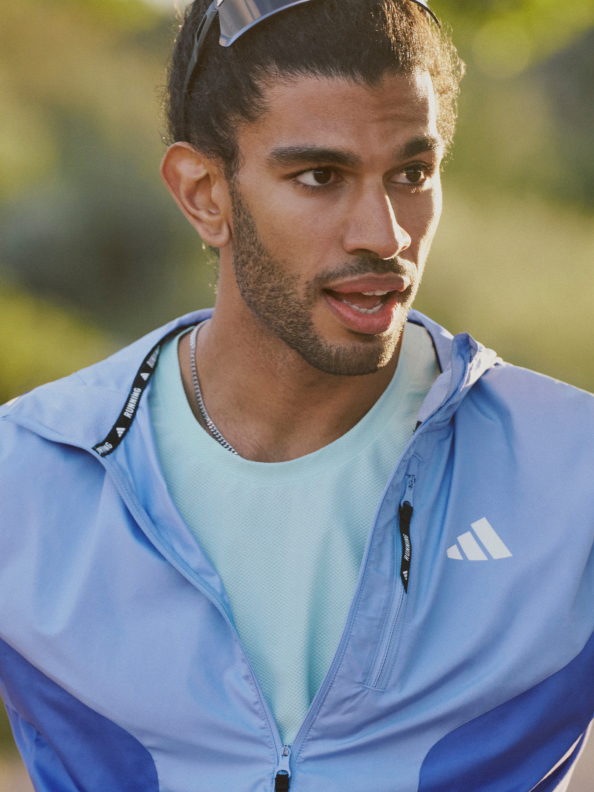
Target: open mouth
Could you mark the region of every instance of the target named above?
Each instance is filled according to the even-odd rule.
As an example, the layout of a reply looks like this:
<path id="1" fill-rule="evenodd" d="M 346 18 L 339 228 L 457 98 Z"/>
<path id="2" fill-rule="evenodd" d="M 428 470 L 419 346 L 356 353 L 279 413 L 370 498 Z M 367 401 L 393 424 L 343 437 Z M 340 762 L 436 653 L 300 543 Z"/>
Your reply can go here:
<path id="1" fill-rule="evenodd" d="M 333 282 L 322 290 L 327 306 L 348 331 L 368 335 L 376 335 L 388 332 L 399 312 L 402 304 L 406 303 L 409 294 L 408 290 L 412 283 L 409 274 L 386 273 L 382 274 L 368 273 L 360 276 Z"/>
<path id="2" fill-rule="evenodd" d="M 326 292 L 334 299 L 344 303 L 363 315 L 374 315 L 380 312 L 383 307 L 389 302 L 392 297 L 399 293 L 395 290 L 389 291 L 383 290 L 364 292 L 356 292 L 342 293 L 328 289 Z"/>

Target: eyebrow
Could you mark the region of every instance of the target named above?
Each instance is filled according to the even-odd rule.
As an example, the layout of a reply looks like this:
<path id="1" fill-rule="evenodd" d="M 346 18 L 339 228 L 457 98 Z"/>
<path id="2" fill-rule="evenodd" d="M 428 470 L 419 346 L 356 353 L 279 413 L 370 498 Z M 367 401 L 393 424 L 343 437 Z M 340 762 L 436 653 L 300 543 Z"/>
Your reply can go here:
<path id="1" fill-rule="evenodd" d="M 274 149 L 267 157 L 269 164 L 274 167 L 289 167 L 316 164 L 334 165 L 349 168 L 359 168 L 363 163 L 360 157 L 350 152 L 339 149 L 333 149 L 315 146 L 289 146 Z M 441 152 L 444 146 L 442 138 L 434 136 L 420 136 L 412 139 L 395 151 L 395 160 L 405 160 L 423 152 L 432 151 Z"/>
<path id="2" fill-rule="evenodd" d="M 357 155 L 343 150 L 312 146 L 291 146 L 277 148 L 273 150 L 267 158 L 270 165 L 285 167 L 322 163 L 350 168 L 354 168 L 362 166 L 362 161 Z"/>
<path id="3" fill-rule="evenodd" d="M 437 136 L 422 136 L 410 139 L 402 148 L 396 150 L 395 155 L 397 160 L 403 160 L 428 151 L 434 151 L 440 154 L 443 150 L 444 146 L 443 140 Z"/>

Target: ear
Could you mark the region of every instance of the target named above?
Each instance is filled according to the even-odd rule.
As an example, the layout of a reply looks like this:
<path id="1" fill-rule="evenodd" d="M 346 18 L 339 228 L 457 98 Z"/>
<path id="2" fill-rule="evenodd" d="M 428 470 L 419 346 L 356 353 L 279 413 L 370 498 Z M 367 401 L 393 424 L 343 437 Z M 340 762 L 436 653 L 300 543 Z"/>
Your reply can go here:
<path id="1" fill-rule="evenodd" d="M 231 203 L 226 181 L 220 167 L 212 160 L 199 153 L 191 144 L 184 142 L 176 142 L 168 149 L 163 159 L 160 170 L 163 181 L 184 215 L 194 227 L 206 243 L 218 249 L 228 245 L 231 237 L 230 228 L 230 217 Z"/>

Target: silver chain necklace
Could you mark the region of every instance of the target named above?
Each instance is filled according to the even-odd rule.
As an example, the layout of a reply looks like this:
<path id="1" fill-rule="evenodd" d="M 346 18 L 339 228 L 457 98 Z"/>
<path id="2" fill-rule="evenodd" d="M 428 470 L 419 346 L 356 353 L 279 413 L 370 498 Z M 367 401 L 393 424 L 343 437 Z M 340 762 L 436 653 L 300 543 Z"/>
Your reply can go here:
<path id="1" fill-rule="evenodd" d="M 208 414 L 204 404 L 197 375 L 196 360 L 196 345 L 197 335 L 202 322 L 193 329 L 190 336 L 191 354 L 191 367 L 194 389 L 196 398 L 201 415 L 207 427 L 214 439 L 226 449 L 239 456 L 238 452 L 226 441 Z"/>

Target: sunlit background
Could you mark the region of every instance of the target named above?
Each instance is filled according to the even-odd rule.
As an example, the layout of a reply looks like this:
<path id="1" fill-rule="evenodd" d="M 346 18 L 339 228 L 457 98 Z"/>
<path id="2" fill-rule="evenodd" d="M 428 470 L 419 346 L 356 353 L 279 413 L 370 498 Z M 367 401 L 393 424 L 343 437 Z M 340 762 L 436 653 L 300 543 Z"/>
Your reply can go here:
<path id="1" fill-rule="evenodd" d="M 175 2 L 157 0 L 0 0 L 0 403 L 42 383 L 92 363 L 145 332 L 186 311 L 213 304 L 216 273 L 190 226 L 184 221 L 159 181 L 158 166 L 163 152 L 161 102 L 166 62 L 176 32 Z M 454 39 L 468 67 L 461 100 L 459 130 L 452 160 L 445 169 L 445 211 L 416 306 L 454 332 L 467 331 L 508 360 L 594 391 L 594 0 L 433 0 L 434 10 L 454 31 Z M 572 784 L 571 792 L 592 792 L 594 775 L 583 761 Z M 15 764 L 8 729 L 4 727 L 0 768 L 8 773 Z M 0 781 L 0 792 L 31 789 L 17 770 Z"/>

